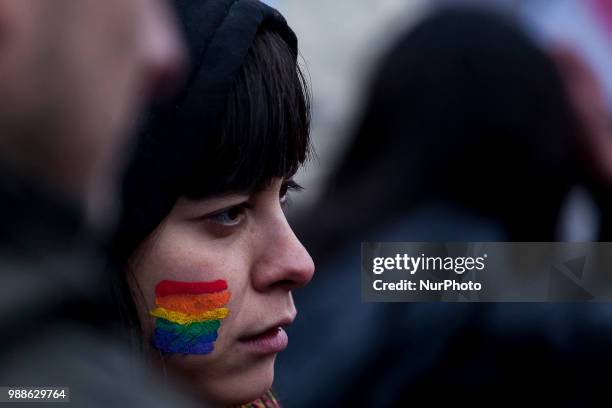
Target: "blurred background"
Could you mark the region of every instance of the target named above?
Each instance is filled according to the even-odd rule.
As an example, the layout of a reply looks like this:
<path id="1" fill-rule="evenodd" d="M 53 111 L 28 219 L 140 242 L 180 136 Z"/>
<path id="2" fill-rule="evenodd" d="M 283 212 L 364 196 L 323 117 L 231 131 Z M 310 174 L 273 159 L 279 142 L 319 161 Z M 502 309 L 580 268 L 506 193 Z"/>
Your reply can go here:
<path id="1" fill-rule="evenodd" d="M 295 0 L 266 0 L 268 4 L 279 9 L 291 24 L 299 39 L 302 62 L 310 76 L 313 98 L 312 137 L 317 155 L 316 160 L 302 170 L 297 179 L 309 191 L 298 199 L 290 210 L 297 212 L 317 199 L 329 175 L 346 146 L 364 103 L 368 81 L 387 50 L 402 32 L 406 31 L 428 13 L 438 8 L 451 5 L 487 8 L 512 15 L 537 41 L 558 42 L 575 46 L 596 72 L 605 90 L 608 104 L 612 103 L 612 53 L 606 31 L 598 5 L 607 1 L 524 0 L 383 0 L 374 2 L 363 0 L 330 2 L 314 0 L 306 3 Z"/>

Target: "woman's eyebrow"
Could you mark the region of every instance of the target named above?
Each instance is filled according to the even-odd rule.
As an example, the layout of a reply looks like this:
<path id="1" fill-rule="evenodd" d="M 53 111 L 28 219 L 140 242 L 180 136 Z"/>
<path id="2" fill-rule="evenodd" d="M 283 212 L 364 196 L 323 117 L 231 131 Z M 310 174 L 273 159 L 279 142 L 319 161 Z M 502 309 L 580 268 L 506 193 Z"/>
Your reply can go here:
<path id="1" fill-rule="evenodd" d="M 251 194 L 243 192 L 226 192 L 211 195 L 206 197 L 198 198 L 192 198 L 186 197 L 186 204 L 191 206 L 195 206 L 199 208 L 203 207 L 215 207 L 219 206 L 234 205 L 226 202 L 228 201 L 232 201 L 240 202 L 248 200 L 250 198 Z"/>
<path id="2" fill-rule="evenodd" d="M 234 189 L 221 192 L 213 194 L 205 199 L 209 199 L 224 198 L 230 196 L 249 196 L 263 191 L 270 187 L 273 183 L 275 178 L 249 186 L 242 189 Z M 282 178 L 281 185 L 290 185 L 297 188 L 301 189 L 303 187 L 294 181 L 294 174 L 290 175 Z"/>

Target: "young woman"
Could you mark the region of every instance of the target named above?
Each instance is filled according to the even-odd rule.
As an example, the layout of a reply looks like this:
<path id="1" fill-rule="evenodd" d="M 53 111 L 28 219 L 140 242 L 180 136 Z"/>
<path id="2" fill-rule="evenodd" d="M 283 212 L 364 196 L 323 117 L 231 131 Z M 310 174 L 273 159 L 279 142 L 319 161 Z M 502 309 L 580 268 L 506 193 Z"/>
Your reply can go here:
<path id="1" fill-rule="evenodd" d="M 241 404 L 258 399 L 259 406 L 276 405 L 270 393 L 276 353 L 287 347 L 287 336 L 283 328 L 297 316 L 290 290 L 307 284 L 315 271 L 312 260 L 287 223 L 283 211 L 289 191 L 300 187 L 291 178 L 309 154 L 309 100 L 306 84 L 297 63 L 297 40 L 279 13 L 258 1 L 182 1 L 177 3 L 191 53 L 193 70 L 183 91 L 171 106 L 160 107 L 152 114 L 125 179 L 123 195 L 123 216 L 113 249 L 123 273 L 118 279 L 129 324 L 136 330 L 147 352 L 167 373 L 183 380 L 188 388 L 208 402 L 222 406 Z"/>

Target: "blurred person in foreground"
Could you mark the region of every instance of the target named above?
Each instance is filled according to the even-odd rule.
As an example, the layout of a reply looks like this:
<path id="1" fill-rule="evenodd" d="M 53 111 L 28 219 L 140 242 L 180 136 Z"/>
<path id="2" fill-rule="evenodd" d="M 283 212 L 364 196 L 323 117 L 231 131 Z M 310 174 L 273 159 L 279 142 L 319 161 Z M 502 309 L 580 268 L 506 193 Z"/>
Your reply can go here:
<path id="1" fill-rule="evenodd" d="M 449 8 L 433 12 L 396 42 L 376 73 L 360 126 L 319 204 L 313 207 L 295 229 L 312 254 L 319 271 L 308 290 L 295 296 L 302 318 L 289 332 L 296 341 L 279 360 L 278 394 L 293 406 L 406 406 L 414 402 L 491 404 L 501 397 L 505 403 L 589 401 L 604 393 L 605 376 L 597 376 L 611 364 L 612 312 L 607 306 L 536 304 L 363 304 L 360 298 L 360 241 L 555 241 L 565 196 L 575 184 L 605 183 L 590 169 L 605 164 L 591 161 L 598 137 L 589 132 L 589 124 L 575 107 L 574 95 L 568 89 L 554 61 L 509 19 L 491 12 L 475 9 Z M 291 380 L 284 381 L 283 372 L 292 372 Z"/>
<path id="2" fill-rule="evenodd" d="M 137 0 L 80 0 L 76 1 L 0 0 L 0 29 L 2 57 L 0 67 L 0 202 L 4 218 L 0 227 L 0 310 L 1 354 L 0 385 L 20 387 L 37 386 L 71 386 L 71 402 L 76 406 L 159 406 L 165 399 L 161 393 L 155 393 L 137 364 L 133 365 L 121 347 L 107 334 L 113 313 L 102 289 L 107 279 L 97 243 L 109 230 L 114 218 L 115 175 L 120 171 L 131 127 L 144 104 L 158 89 L 174 82 L 184 59 L 182 47 L 169 6 L 161 1 Z"/>

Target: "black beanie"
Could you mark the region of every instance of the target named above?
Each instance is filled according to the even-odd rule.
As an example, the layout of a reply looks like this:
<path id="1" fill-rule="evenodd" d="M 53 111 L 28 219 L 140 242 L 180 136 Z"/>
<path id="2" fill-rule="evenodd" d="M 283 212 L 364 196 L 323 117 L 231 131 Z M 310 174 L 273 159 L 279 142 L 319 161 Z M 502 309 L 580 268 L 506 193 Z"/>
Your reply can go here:
<path id="1" fill-rule="evenodd" d="M 205 144 L 206 137 L 220 131 L 229 93 L 244 63 L 258 31 L 264 27 L 279 34 L 297 57 L 297 38 L 279 12 L 257 0 L 176 0 L 175 4 L 189 52 L 191 67 L 185 86 L 172 103 L 154 108 L 147 118 L 144 131 L 139 136 L 134 153 L 123 180 L 121 218 L 111 249 L 115 262 L 124 263 L 135 249 L 165 218 L 184 189 L 176 180 L 186 180 L 194 170 Z"/>

